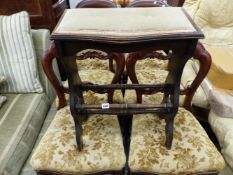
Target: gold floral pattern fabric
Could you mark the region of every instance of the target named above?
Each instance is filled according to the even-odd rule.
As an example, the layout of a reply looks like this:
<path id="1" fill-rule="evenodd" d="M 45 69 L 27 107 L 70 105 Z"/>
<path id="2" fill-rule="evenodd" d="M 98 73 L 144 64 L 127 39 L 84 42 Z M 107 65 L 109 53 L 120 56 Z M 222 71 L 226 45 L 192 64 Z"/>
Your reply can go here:
<path id="1" fill-rule="evenodd" d="M 164 83 L 167 76 L 168 72 L 164 70 L 152 70 L 148 71 L 144 70 L 137 70 L 136 73 L 139 83 L 146 84 L 153 84 Z M 142 103 L 147 104 L 159 104 L 161 103 L 163 98 L 163 94 L 161 93 L 156 93 L 158 94 L 148 95 L 143 95 L 142 99 Z M 125 92 L 124 101 L 127 103 L 136 103 L 136 91 L 134 90 L 126 90 Z M 132 84 L 131 80 L 128 80 L 128 84 Z"/>
<path id="2" fill-rule="evenodd" d="M 80 70 L 79 73 L 81 80 L 84 81 L 91 82 L 95 84 L 100 84 L 102 85 L 106 84 L 110 84 L 112 80 L 114 75 L 112 72 L 105 70 L 87 70 L 89 71 L 84 70 Z M 87 104 L 99 104 L 107 102 L 108 96 L 105 92 L 105 94 L 99 94 L 92 91 L 87 91 L 83 93 L 84 97 L 84 102 Z M 120 90 L 115 90 L 113 98 L 113 102 L 116 103 L 123 103 L 124 101 L 123 96 Z M 67 102 L 69 103 L 69 96 L 67 93 L 65 96 Z M 67 81 L 64 83 L 64 87 L 68 87 L 68 83 Z M 58 104 L 58 97 L 56 100 L 56 104 Z"/>
<path id="3" fill-rule="evenodd" d="M 145 70 L 146 69 L 142 70 L 136 70 L 136 75 L 138 80 L 140 84 L 154 84 L 165 83 L 166 78 L 168 74 L 168 71 L 164 70 L 157 70 L 149 69 Z"/>
<path id="4" fill-rule="evenodd" d="M 223 158 L 209 138 L 204 130 L 196 119 L 191 113 L 184 109 L 180 108 L 175 118 L 174 125 L 174 136 L 171 150 L 169 150 L 164 146 L 166 138 L 165 135 L 165 121 L 161 119 L 155 114 L 146 114 L 134 115 L 133 119 L 129 160 L 128 162 L 131 172 L 140 172 L 162 174 L 196 174 L 206 172 L 214 172 L 223 169 L 225 164 Z"/>
<path id="5" fill-rule="evenodd" d="M 121 133 L 118 121 L 117 116 L 111 115 L 91 115 L 87 121 L 83 125 L 83 142 L 84 146 L 82 152 L 78 152 L 75 136 L 74 122 L 69 110 L 69 106 L 59 110 L 56 115 L 50 126 L 41 140 L 34 153 L 31 159 L 31 164 L 34 170 L 38 171 L 42 170 L 52 172 L 57 172 L 67 174 L 84 174 L 115 170 L 121 170 L 124 166 L 126 161 Z"/>
<path id="6" fill-rule="evenodd" d="M 168 71 L 162 70 L 147 71 L 145 70 L 137 70 L 136 74 L 138 79 L 139 83 L 148 84 L 155 84 L 164 83 L 168 74 Z M 162 101 L 163 97 L 163 93 L 155 93 L 157 94 L 147 95 L 142 95 L 142 103 L 145 104 L 160 104 Z M 126 90 L 125 93 L 124 97 L 124 101 L 127 103 L 136 103 L 136 91 L 134 90 Z M 183 106 L 185 97 L 184 95 L 180 95 L 180 99 L 179 100 L 180 106 Z M 132 84 L 131 80 L 128 80 L 128 84 Z"/>
<path id="7" fill-rule="evenodd" d="M 136 70 L 167 70 L 168 66 L 168 60 L 163 60 L 155 59 L 145 58 L 147 59 L 139 60 L 137 61 L 135 67 Z"/>

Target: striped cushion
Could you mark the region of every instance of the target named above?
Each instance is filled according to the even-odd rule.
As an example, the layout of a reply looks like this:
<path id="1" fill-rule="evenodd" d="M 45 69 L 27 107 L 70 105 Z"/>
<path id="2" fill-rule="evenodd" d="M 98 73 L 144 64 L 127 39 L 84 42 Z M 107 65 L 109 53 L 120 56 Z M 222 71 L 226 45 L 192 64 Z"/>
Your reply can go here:
<path id="1" fill-rule="evenodd" d="M 18 174 L 21 169 L 23 164 L 31 151 L 39 133 L 41 127 L 43 123 L 49 107 L 49 103 L 48 99 L 44 93 L 40 94 L 10 94 L 6 95 L 8 100 L 2 107 L 0 111 L 0 173 L 5 175 L 10 174 Z"/>
<path id="2" fill-rule="evenodd" d="M 42 92 L 43 89 L 39 81 L 39 78 L 37 73 L 36 60 L 33 43 L 31 35 L 29 19 L 27 12 L 22 12 L 9 16 L 0 16 L 0 74 L 6 76 L 7 81 L 4 85 L 0 87 L 0 92 L 26 93 L 29 92 Z"/>
<path id="3" fill-rule="evenodd" d="M 45 29 L 38 29 L 36 30 L 31 30 L 32 34 L 33 43 L 34 45 L 36 54 L 38 70 L 39 77 L 44 90 L 51 103 L 54 101 L 56 95 L 55 94 L 54 88 L 52 86 L 44 72 L 41 62 L 41 58 L 43 54 L 49 47 L 51 42 L 50 38 L 50 34 L 49 30 Z M 53 61 L 53 69 L 58 78 L 59 77 L 60 77 L 58 68 L 57 63 L 55 58 Z"/>

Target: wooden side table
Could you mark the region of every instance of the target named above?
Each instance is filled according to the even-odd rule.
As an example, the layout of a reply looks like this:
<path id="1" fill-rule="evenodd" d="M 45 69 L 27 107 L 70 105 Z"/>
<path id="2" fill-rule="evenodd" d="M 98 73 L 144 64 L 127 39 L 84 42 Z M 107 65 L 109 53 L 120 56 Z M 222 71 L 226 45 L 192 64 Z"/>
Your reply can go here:
<path id="1" fill-rule="evenodd" d="M 173 122 L 179 106 L 180 82 L 183 68 L 188 59 L 193 55 L 198 39 L 203 38 L 203 34 L 192 21 L 185 11 L 181 8 L 158 8 L 148 8 L 96 9 L 72 9 L 66 10 L 62 18 L 52 34 L 51 39 L 54 40 L 58 53 L 58 59 L 63 63 L 68 78 L 70 98 L 70 107 L 71 113 L 74 118 L 76 130 L 76 137 L 79 149 L 82 150 L 81 131 L 81 124 L 86 114 L 118 114 L 123 115 L 130 114 L 157 113 L 166 120 L 166 144 L 167 148 L 171 147 L 173 135 Z M 83 83 L 79 77 L 78 70 L 75 59 L 75 54 L 85 49 L 97 49 L 106 52 L 129 53 L 139 51 L 148 52 L 156 50 L 169 50 L 172 54 L 169 63 L 168 75 L 165 83 L 155 85 L 129 84 L 125 85 L 119 84 L 103 85 L 99 85 L 87 83 Z M 107 92 L 117 89 L 140 89 L 144 90 L 153 88 L 155 91 L 164 93 L 164 98 L 162 104 L 153 104 L 149 105 L 137 104 L 110 104 L 108 109 L 102 109 L 101 105 L 87 105 L 83 104 L 83 91 L 88 90 Z M 121 61 L 116 59 L 119 63 L 118 66 L 122 66 Z M 122 71 L 117 71 L 116 74 L 119 75 Z"/>

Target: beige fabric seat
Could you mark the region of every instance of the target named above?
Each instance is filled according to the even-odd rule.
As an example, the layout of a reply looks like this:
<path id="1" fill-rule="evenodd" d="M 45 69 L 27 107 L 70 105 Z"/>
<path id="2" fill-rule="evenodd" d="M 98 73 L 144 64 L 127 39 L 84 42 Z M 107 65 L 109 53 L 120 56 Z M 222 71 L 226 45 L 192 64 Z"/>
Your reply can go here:
<path id="1" fill-rule="evenodd" d="M 126 159 L 125 157 L 122 138 L 117 116 L 111 115 L 91 115 L 87 121 L 83 125 L 83 141 L 84 145 L 82 153 L 78 151 L 75 138 L 74 122 L 69 110 L 69 106 L 59 110 L 35 151 L 31 160 L 31 164 L 34 170 L 39 171 L 57 172 L 65 174 L 88 174 L 112 170 L 119 171 L 124 167 Z"/>
<path id="2" fill-rule="evenodd" d="M 168 66 L 168 60 L 160 60 L 156 58 L 145 58 L 147 59 L 139 60 L 138 60 L 135 66 L 135 69 L 138 70 L 143 70 L 147 69 L 152 70 L 154 69 L 159 70 L 167 70 Z"/>
<path id="3" fill-rule="evenodd" d="M 191 113 L 184 109 L 180 108 L 175 118 L 174 127 L 174 137 L 171 150 L 166 149 L 165 144 L 165 121 L 160 119 L 156 114 L 146 114 L 134 115 L 133 119 L 130 149 L 129 159 L 128 163 L 132 173 L 141 172 L 159 174 L 195 174 L 219 171 L 224 167 L 224 161 L 222 157 L 208 137 L 205 131 Z"/>

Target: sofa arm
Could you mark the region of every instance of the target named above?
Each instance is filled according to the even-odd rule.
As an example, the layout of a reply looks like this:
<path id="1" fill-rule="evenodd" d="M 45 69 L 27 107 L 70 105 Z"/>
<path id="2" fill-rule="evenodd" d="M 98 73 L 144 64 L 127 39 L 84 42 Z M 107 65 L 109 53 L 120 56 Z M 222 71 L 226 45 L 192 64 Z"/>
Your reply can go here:
<path id="1" fill-rule="evenodd" d="M 49 30 L 45 29 L 40 29 L 36 30 L 32 30 L 32 36 L 36 54 L 37 60 L 37 68 L 41 84 L 42 84 L 44 91 L 49 99 L 51 104 L 53 102 L 55 98 L 55 94 L 54 90 L 51 85 L 48 79 L 43 70 L 43 68 L 41 62 L 41 58 L 43 54 L 48 48 L 51 43 L 50 38 L 50 34 Z M 59 79 L 60 81 L 60 77 L 58 68 L 56 60 L 54 58 L 53 65 L 53 69 L 56 75 Z"/>

